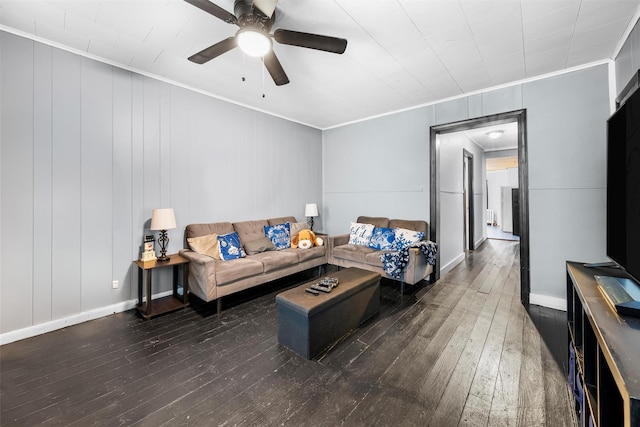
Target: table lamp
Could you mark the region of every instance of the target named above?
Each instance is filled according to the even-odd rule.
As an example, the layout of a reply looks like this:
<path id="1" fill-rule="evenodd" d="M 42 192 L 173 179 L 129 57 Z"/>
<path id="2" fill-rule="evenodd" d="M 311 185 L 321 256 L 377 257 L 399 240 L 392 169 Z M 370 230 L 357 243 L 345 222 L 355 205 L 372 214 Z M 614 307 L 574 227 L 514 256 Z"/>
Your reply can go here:
<path id="1" fill-rule="evenodd" d="M 307 221 L 309 225 L 311 231 L 313 231 L 313 229 L 314 217 L 318 216 L 318 208 L 316 203 L 308 203 L 305 207 L 305 215 L 308 219 Z"/>
<path id="2" fill-rule="evenodd" d="M 157 261 L 167 261 L 171 258 L 166 255 L 168 241 L 167 230 L 176 228 L 176 222 L 173 208 L 161 208 L 152 210 L 152 216 L 150 230 L 160 230 L 160 236 L 157 241 L 160 243 L 161 249 L 160 257 L 158 257 Z"/>

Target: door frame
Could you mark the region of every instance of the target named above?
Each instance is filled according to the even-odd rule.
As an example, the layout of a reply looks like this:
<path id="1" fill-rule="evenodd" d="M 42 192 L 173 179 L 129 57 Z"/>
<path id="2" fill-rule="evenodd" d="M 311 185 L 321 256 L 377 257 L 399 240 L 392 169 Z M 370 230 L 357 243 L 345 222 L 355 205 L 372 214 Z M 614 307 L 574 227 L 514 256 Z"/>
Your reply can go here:
<path id="1" fill-rule="evenodd" d="M 439 134 L 458 132 L 493 125 L 517 122 L 518 128 L 518 175 L 520 202 L 520 220 L 521 232 L 519 244 L 520 248 L 520 275 L 521 301 L 524 306 L 529 307 L 530 292 L 529 213 L 528 183 L 527 132 L 526 119 L 526 109 L 485 116 L 446 124 L 430 126 L 430 240 L 439 242 L 440 234 L 439 224 L 440 220 L 440 188 L 439 177 L 440 167 L 439 163 L 440 147 Z M 440 258 L 436 257 L 433 276 L 434 281 L 440 279 Z"/>

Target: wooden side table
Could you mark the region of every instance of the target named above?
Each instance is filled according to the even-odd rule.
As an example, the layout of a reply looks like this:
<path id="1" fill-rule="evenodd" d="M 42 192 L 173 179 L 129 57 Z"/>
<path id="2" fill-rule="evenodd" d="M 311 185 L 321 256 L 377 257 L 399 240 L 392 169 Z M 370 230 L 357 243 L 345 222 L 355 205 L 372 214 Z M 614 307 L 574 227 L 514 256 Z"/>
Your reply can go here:
<path id="1" fill-rule="evenodd" d="M 177 254 L 171 254 L 169 261 L 152 261 L 148 262 L 134 261 L 134 263 L 138 268 L 138 303 L 137 307 L 142 316 L 147 319 L 166 313 L 181 309 L 189 305 L 188 298 L 188 268 L 189 260 Z M 173 291 L 172 295 L 152 300 L 152 270 L 165 267 L 173 267 Z M 146 272 L 146 302 L 143 304 L 143 277 Z M 178 286 L 179 276 L 180 269 L 182 272 L 182 286 Z"/>

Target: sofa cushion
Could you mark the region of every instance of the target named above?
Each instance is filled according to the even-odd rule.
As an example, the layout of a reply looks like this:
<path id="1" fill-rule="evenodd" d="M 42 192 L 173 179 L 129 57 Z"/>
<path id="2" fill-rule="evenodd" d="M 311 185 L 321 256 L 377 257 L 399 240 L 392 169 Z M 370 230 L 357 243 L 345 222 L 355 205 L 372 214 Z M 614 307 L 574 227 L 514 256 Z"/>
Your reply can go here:
<path id="1" fill-rule="evenodd" d="M 221 259 L 226 261 L 244 257 L 246 255 L 243 249 L 238 235 L 235 231 L 224 235 L 217 236 L 220 251 Z"/>
<path id="2" fill-rule="evenodd" d="M 268 273 L 275 270 L 297 264 L 298 262 L 298 257 L 295 250 L 285 249 L 285 250 L 265 252 L 257 254 L 251 256 L 251 259 L 262 263 L 264 273 Z"/>
<path id="3" fill-rule="evenodd" d="M 396 250 L 401 250 L 412 245 L 413 244 L 418 242 L 424 238 L 424 233 L 421 231 L 410 230 L 401 228 L 394 228 L 395 235 L 395 239 L 392 249 Z"/>
<path id="4" fill-rule="evenodd" d="M 315 246 L 305 250 L 296 250 L 299 262 L 303 262 L 312 259 L 325 256 L 326 250 L 326 246 Z"/>
<path id="5" fill-rule="evenodd" d="M 267 219 L 268 225 L 276 225 L 285 223 L 289 222 L 290 223 L 294 223 L 297 221 L 295 217 L 291 216 L 285 216 L 287 217 L 273 218 Z"/>
<path id="6" fill-rule="evenodd" d="M 209 234 L 207 235 L 187 238 L 190 248 L 195 252 L 209 256 L 214 259 L 221 259 L 218 241 L 217 238 L 218 234 Z"/>
<path id="7" fill-rule="evenodd" d="M 376 227 L 383 227 L 394 228 L 389 225 L 389 219 L 385 217 L 377 217 L 359 216 L 356 221 L 357 222 L 359 223 L 372 224 Z"/>
<path id="8" fill-rule="evenodd" d="M 374 249 L 381 250 L 391 250 L 393 246 L 395 239 L 395 233 L 393 229 L 384 227 L 376 227 L 373 231 L 369 246 Z"/>
<path id="9" fill-rule="evenodd" d="M 382 268 L 384 264 L 380 258 L 382 254 L 383 254 L 391 252 L 395 252 L 397 251 L 381 250 L 383 251 L 377 250 L 373 252 L 365 255 L 365 259 L 364 263 L 370 265 Z"/>
<path id="10" fill-rule="evenodd" d="M 186 226 L 185 231 L 185 237 L 190 238 L 213 234 L 223 235 L 234 231 L 233 225 L 228 222 L 221 222 L 217 223 L 197 224 L 190 224 Z"/>
<path id="11" fill-rule="evenodd" d="M 272 251 L 276 249 L 272 242 L 268 237 L 261 237 L 259 239 L 244 243 L 244 248 L 247 255 L 252 255 L 268 251 Z"/>
<path id="12" fill-rule="evenodd" d="M 419 231 L 423 232 L 425 236 L 428 236 L 428 225 L 426 221 L 420 220 L 410 220 L 394 219 L 390 219 L 388 227 L 391 228 L 402 228 L 406 229 Z"/>
<path id="13" fill-rule="evenodd" d="M 238 234 L 242 244 L 256 240 L 265 236 L 264 233 L 264 226 L 268 225 L 267 220 L 253 220 L 249 221 L 236 222 L 232 224 L 234 229 Z"/>
<path id="14" fill-rule="evenodd" d="M 263 263 L 253 259 L 254 256 L 227 261 L 215 261 L 215 272 L 216 282 L 219 287 L 247 277 L 262 274 L 263 270 Z"/>
<path id="15" fill-rule="evenodd" d="M 368 264 L 369 262 L 366 257 L 370 254 L 375 254 L 376 256 L 380 254 L 380 252 L 366 246 L 350 244 L 342 245 L 333 248 L 333 256 L 336 258 L 342 259 Z M 379 262 L 377 265 L 382 264 Z"/>
<path id="16" fill-rule="evenodd" d="M 291 247 L 290 232 L 290 228 L 289 223 L 283 223 L 285 224 L 271 225 L 264 226 L 264 235 L 270 238 L 274 245 L 277 251 L 278 250 L 286 249 Z"/>
<path id="17" fill-rule="evenodd" d="M 374 225 L 370 224 L 358 223 L 351 222 L 350 231 L 349 244 L 368 246 L 374 229 Z"/>
<path id="18" fill-rule="evenodd" d="M 290 234 L 292 238 L 296 236 L 301 230 L 305 229 L 309 229 L 309 226 L 307 222 L 295 222 L 291 223 L 290 221 Z"/>

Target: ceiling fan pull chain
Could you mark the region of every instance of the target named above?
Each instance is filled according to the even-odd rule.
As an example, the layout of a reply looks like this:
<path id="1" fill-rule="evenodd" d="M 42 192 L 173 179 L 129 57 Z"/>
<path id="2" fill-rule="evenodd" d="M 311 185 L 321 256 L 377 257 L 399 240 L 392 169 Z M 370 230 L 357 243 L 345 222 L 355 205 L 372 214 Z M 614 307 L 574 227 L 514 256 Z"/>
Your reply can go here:
<path id="1" fill-rule="evenodd" d="M 246 80 L 246 56 L 243 51 L 242 54 L 242 76 L 243 74 L 242 81 L 245 82 Z"/>
<path id="2" fill-rule="evenodd" d="M 264 58 L 261 58 L 261 59 L 263 63 L 261 67 L 262 77 L 262 98 L 264 98 L 266 97 L 265 92 L 265 73 Z"/>

